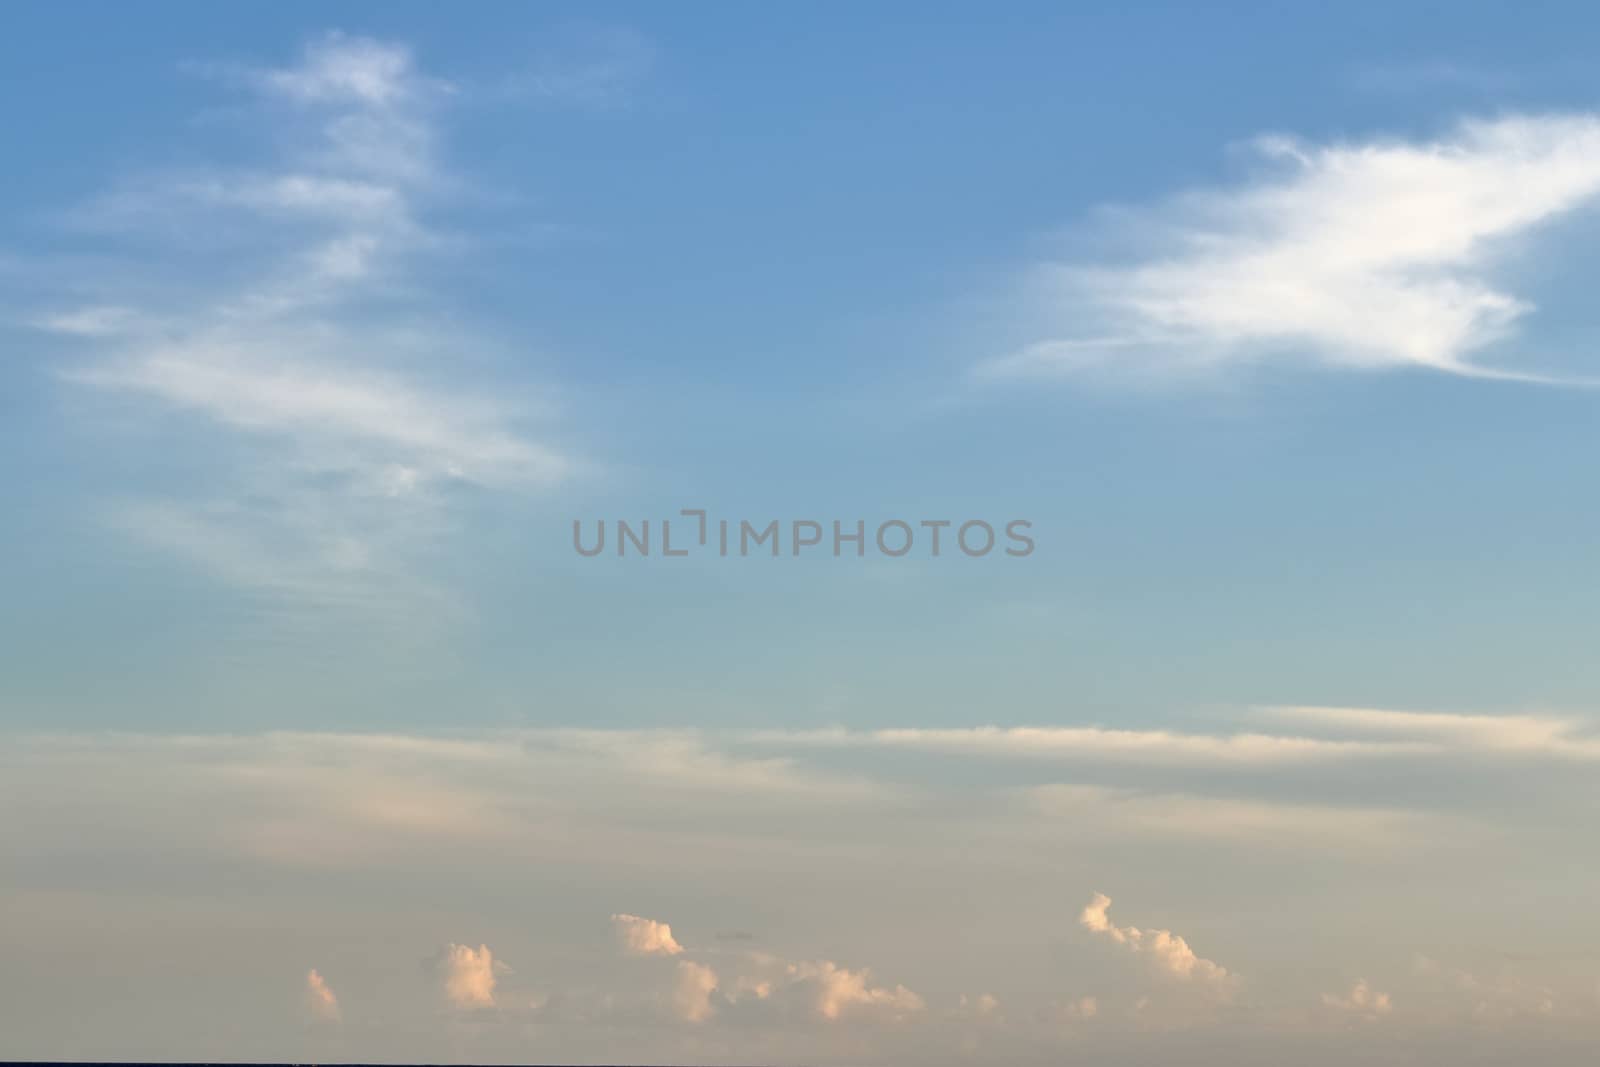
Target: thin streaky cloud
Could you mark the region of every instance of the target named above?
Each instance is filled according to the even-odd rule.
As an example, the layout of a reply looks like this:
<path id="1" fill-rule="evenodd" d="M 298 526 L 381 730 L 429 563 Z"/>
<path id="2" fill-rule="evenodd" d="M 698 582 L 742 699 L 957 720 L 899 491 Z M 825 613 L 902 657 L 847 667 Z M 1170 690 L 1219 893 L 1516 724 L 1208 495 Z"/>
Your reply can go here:
<path id="1" fill-rule="evenodd" d="M 1600 758 L 1600 738 L 1591 726 L 1580 720 L 1540 714 L 1498 715 L 1308 706 L 1263 708 L 1263 713 L 1278 720 L 1306 727 L 1322 728 L 1349 736 L 1441 743 L 1464 749 L 1477 748 L 1507 753 L 1524 752 L 1584 760 Z"/>
<path id="2" fill-rule="evenodd" d="M 530 422 L 550 414 L 535 390 L 463 372 L 484 344 L 468 325 L 441 328 L 427 292 L 437 271 L 436 253 L 460 251 L 460 241 L 437 218 L 470 182 L 447 167 L 439 148 L 442 101 L 455 95 L 455 87 L 422 71 L 405 45 L 341 34 L 314 37 L 294 64 L 280 68 L 228 66 L 201 69 L 257 101 L 239 115 L 268 147 L 258 164 L 127 175 L 75 214 L 78 229 L 148 242 L 150 261 L 183 282 L 170 288 L 119 293 L 111 283 L 93 305 L 54 304 L 30 316 L 31 324 L 79 345 L 57 372 L 71 388 L 94 391 L 121 414 L 153 421 L 180 415 L 203 421 L 215 458 L 217 485 L 192 487 L 181 497 L 108 503 L 112 525 L 244 592 L 316 612 L 329 607 L 428 618 L 407 590 L 425 590 L 428 552 L 457 530 L 450 511 L 460 487 L 515 493 L 546 489 L 573 479 L 581 464 L 563 447 L 532 437 Z M 189 234 L 212 235 L 216 249 L 192 243 Z"/>

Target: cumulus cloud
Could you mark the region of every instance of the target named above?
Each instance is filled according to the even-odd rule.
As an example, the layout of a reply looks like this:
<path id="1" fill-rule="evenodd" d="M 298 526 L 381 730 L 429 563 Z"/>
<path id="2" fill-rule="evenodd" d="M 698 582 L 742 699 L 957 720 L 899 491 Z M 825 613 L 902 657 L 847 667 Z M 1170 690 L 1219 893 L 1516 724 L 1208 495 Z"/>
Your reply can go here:
<path id="1" fill-rule="evenodd" d="M 307 1013 L 311 1019 L 321 1022 L 337 1022 L 342 1018 L 338 998 L 317 969 L 310 969 L 306 975 L 304 1000 Z"/>
<path id="2" fill-rule="evenodd" d="M 1262 137 L 1254 147 L 1269 173 L 1240 185 L 1189 194 L 1155 210 L 1124 212 L 1120 225 L 1147 238 L 1129 262 L 1115 265 L 1053 264 L 1039 271 L 1049 313 L 1091 328 L 1062 330 L 987 368 L 999 374 L 1059 374 L 1090 370 L 1197 371 L 1268 358 L 1309 357 L 1331 366 L 1354 368 L 1422 367 L 1462 375 L 1517 377 L 1475 357 L 1508 334 L 1534 306 L 1494 280 L 1509 243 L 1591 204 L 1600 190 L 1600 119 L 1591 114 L 1542 114 L 1467 121 L 1435 139 L 1314 144 L 1282 137 Z"/>
<path id="3" fill-rule="evenodd" d="M 475 949 L 470 946 L 450 943 L 430 960 L 428 966 L 442 996 L 450 1006 L 460 1009 L 489 1008 L 495 1006 L 495 991 L 498 974 L 507 970 L 504 964 L 495 960 L 490 949 L 482 944 Z"/>
<path id="4" fill-rule="evenodd" d="M 1354 957 L 1439 925 L 1414 921 L 1431 890 L 1393 891 L 1382 878 L 1427 863 L 1437 883 L 1489 879 L 1500 901 L 1529 880 L 1570 875 L 1570 846 L 1594 789 L 1586 764 L 1568 768 L 1579 792 L 1554 793 L 1547 808 L 1518 806 L 1516 790 L 1466 788 L 1493 801 L 1494 834 L 1421 839 L 1394 859 L 1374 852 L 1357 864 L 1309 851 L 1286 856 L 1254 841 L 1241 850 L 1212 833 L 1166 831 L 1155 846 L 1103 806 L 1039 815 L 1009 762 L 989 782 L 953 750 L 921 763 L 909 751 L 869 766 L 886 792 L 836 792 L 822 751 L 798 740 L 773 763 L 774 736 L 711 731 L 647 731 L 509 730 L 428 735 L 288 732 L 261 735 L 13 734 L 0 748 L 0 809 L 29 809 L 30 820 L 0 820 L 0 851 L 23 880 L 70 879 L 113 862 L 135 840 L 159 892 L 226 886 L 245 872 L 269 885 L 309 877 L 335 887 L 378 928 L 415 929 L 416 917 L 404 900 L 371 905 L 386 884 L 448 895 L 456 871 L 470 870 L 483 886 L 524 884 L 534 871 L 558 867 L 572 874 L 553 914 L 566 915 L 620 877 L 615 857 L 648 867 L 663 899 L 721 888 L 694 916 L 697 926 L 760 929 L 760 911 L 727 910 L 731 885 L 786 911 L 782 931 L 698 947 L 663 920 L 597 911 L 587 932 L 554 918 L 518 919 L 515 895 L 474 893 L 466 907 L 500 908 L 477 923 L 531 922 L 529 937 L 549 938 L 548 969 L 510 979 L 485 945 L 446 945 L 427 971 L 439 1004 L 476 1014 L 569 1026 L 570 1050 L 593 1051 L 586 1035 L 652 1031 L 686 1059 L 771 1059 L 774 1047 L 814 1061 L 956 1047 L 970 1033 L 996 1061 L 1016 1047 L 1114 1038 L 1121 1027 L 1326 1024 L 1346 1011 L 1379 1012 L 1383 991 L 1410 1024 L 1490 1028 L 1537 1021 L 1586 1026 L 1596 1007 L 1586 959 L 1553 959 L 1525 937 L 1526 917 L 1507 907 L 1475 914 L 1476 974 L 1427 962 L 1405 987 L 1374 981 L 1363 991 L 1316 980 L 1320 967 L 1368 974 Z M 1322 878 L 1355 902 L 1321 916 L 1333 954 L 1311 969 L 1265 927 L 1241 926 L 1236 950 L 1253 956 L 1250 1000 L 1221 1014 L 1232 976 L 1172 931 L 1130 926 L 1101 893 L 1080 911 L 1085 937 L 1128 968 L 1129 990 L 1104 986 L 1093 951 L 1050 956 L 1037 933 L 1060 910 L 1047 884 L 1062 853 L 1148 880 L 1235 861 Z M 946 937 L 931 951 L 925 934 L 943 921 L 959 933 L 973 917 L 938 911 L 954 896 L 908 902 L 896 888 L 907 869 L 936 870 L 954 852 L 983 860 L 949 872 L 949 891 L 983 909 L 981 938 Z M 1406 727 L 1461 760 L 1433 768 L 1454 780 L 1496 762 L 1502 749 L 1460 740 L 1462 730 Z M 1377 761 L 1364 766 L 1361 787 L 1394 803 L 1412 766 Z M 1312 766 L 1289 764 L 1272 789 L 1320 791 Z M 1273 907 L 1273 885 L 1244 878 L 1233 906 Z M 820 945 L 899 945 L 893 956 L 851 958 Z M 1519 775 L 1549 780 L 1553 767 L 1512 748 Z M 1544 916 L 1548 930 L 1583 922 L 1581 904 Z M 768 936 L 808 937 L 818 941 L 778 952 L 760 948 Z M 63 893 L 63 915 L 94 915 L 92 900 Z M 277 974 L 307 975 L 291 946 Z M 1238 765 L 1227 762 L 1217 789 L 1238 786 Z M 1389 727 L 1380 726 L 1317 724 L 1377 736 Z M 1377 886 L 1337 881 L 1353 870 L 1378 878 Z M 1158 761 L 1148 783 L 1158 788 L 1174 765 Z M 1004 999 L 1004 1021 L 981 994 L 988 988 Z M 268 901 L 288 921 L 296 901 Z M 761 888 L 739 881 L 759 866 Z M 307 979 L 306 1012 L 317 1011 Z M 51 947 L 41 933 L 29 952 Z M 1141 992 L 1152 1004 L 1131 1012 Z"/>
<path id="5" fill-rule="evenodd" d="M 1390 994 L 1373 990 L 1365 978 L 1357 980 L 1347 992 L 1342 994 L 1323 993 L 1322 1001 L 1325 1006 L 1350 1015 L 1372 1019 L 1388 1015 L 1392 1009 Z"/>
<path id="6" fill-rule="evenodd" d="M 869 970 L 850 970 L 827 960 L 789 963 L 785 970 L 786 985 L 802 994 L 818 1017 L 831 1022 L 850 1015 L 863 1015 L 897 1019 L 923 1012 L 925 1005 L 922 997 L 901 985 L 891 987 L 871 985 Z"/>
<path id="7" fill-rule="evenodd" d="M 707 965 L 690 959 L 679 959 L 670 996 L 674 1016 L 690 1023 L 701 1023 L 715 1014 L 719 1003 L 730 1006 L 756 1006 L 830 1022 L 848 1018 L 898 1020 L 924 1011 L 924 999 L 902 985 L 886 986 L 873 984 L 869 969 L 853 970 L 826 959 L 793 961 L 759 951 L 734 954 L 726 980 Z M 615 914 L 610 917 L 614 933 L 627 956 L 680 956 L 685 950 L 672 935 L 670 924 L 630 914 Z M 986 995 L 978 1003 L 992 1011 L 999 1003 Z"/>
<path id="8" fill-rule="evenodd" d="M 679 960 L 673 996 L 673 1005 L 676 1016 L 686 1022 L 699 1023 L 706 1021 L 716 1012 L 712 997 L 718 988 L 719 982 L 716 973 L 708 966 L 688 960 Z"/>
<path id="9" fill-rule="evenodd" d="M 1200 983 L 1224 990 L 1237 982 L 1236 977 L 1214 962 L 1198 956 L 1183 938 L 1165 929 L 1143 930 L 1133 926 L 1117 927 L 1108 916 L 1112 898 L 1097 892 L 1080 914 L 1080 924 L 1091 933 L 1105 937 L 1149 958 L 1158 973 L 1180 981 Z"/>
<path id="10" fill-rule="evenodd" d="M 683 948 L 674 938 L 669 924 L 630 914 L 612 914 L 611 920 L 618 942 L 626 953 L 639 956 L 658 955 L 677 955 L 683 952 Z"/>

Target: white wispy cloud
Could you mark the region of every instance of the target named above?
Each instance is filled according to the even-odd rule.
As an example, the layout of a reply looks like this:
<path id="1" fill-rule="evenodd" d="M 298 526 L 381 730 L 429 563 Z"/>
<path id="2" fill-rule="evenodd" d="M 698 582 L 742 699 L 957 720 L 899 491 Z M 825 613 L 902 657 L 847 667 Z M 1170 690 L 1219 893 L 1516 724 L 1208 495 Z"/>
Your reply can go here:
<path id="1" fill-rule="evenodd" d="M 1371 739 L 1378 738 L 1460 749 L 1482 749 L 1506 754 L 1521 753 L 1579 760 L 1600 759 L 1600 740 L 1592 726 L 1579 719 L 1541 714 L 1502 715 L 1412 711 L 1385 709 L 1296 706 L 1263 709 L 1266 714 L 1298 726 Z"/>
<path id="2" fill-rule="evenodd" d="M 424 389 L 393 374 L 339 367 L 287 353 L 270 361 L 258 359 L 257 347 L 233 341 L 200 342 L 143 352 L 134 359 L 105 363 L 71 374 L 72 380 L 88 385 L 145 393 L 178 408 L 199 412 L 240 431 L 283 436 L 302 450 L 306 464 L 382 471 L 387 468 L 413 472 L 414 481 L 453 477 L 490 485 L 547 485 L 561 480 L 572 467 L 559 453 L 524 440 L 507 429 L 504 415 L 487 402 L 455 399 L 445 392 Z"/>
<path id="3" fill-rule="evenodd" d="M 1041 268 L 1036 279 L 1049 318 L 1069 324 L 984 367 L 987 374 L 1031 376 L 1100 371 L 1133 374 L 1197 373 L 1260 360 L 1307 359 L 1342 368 L 1417 367 L 1479 377 L 1540 378 L 1536 370 L 1492 364 L 1485 351 L 1510 334 L 1534 306 L 1498 281 L 1497 269 L 1514 243 L 1592 203 L 1600 189 L 1600 117 L 1579 113 L 1507 116 L 1467 121 L 1433 140 L 1378 139 L 1320 144 L 1274 136 L 1255 142 L 1266 174 L 1238 185 L 1188 193 L 1154 209 L 1124 211 L 1118 226 L 1139 238 L 1124 263 L 1057 262 Z"/>
<path id="4" fill-rule="evenodd" d="M 201 72 L 252 97 L 255 105 L 237 113 L 265 148 L 256 164 L 189 168 L 124 177 L 72 216 L 79 229 L 144 243 L 146 258 L 172 285 L 100 286 L 94 304 L 52 306 L 30 317 L 35 326 L 78 341 L 82 355 L 61 365 L 64 381 L 94 393 L 134 420 L 183 418 L 184 436 L 214 457 L 211 485 L 112 506 L 114 524 L 251 592 L 306 604 L 394 605 L 396 591 L 419 590 L 391 614 L 413 618 L 437 617 L 422 604 L 440 599 L 418 576 L 422 552 L 454 528 L 448 503 L 459 486 L 507 493 L 551 488 L 572 478 L 580 466 L 565 448 L 532 437 L 529 426 L 552 411 L 535 392 L 471 370 L 494 362 L 493 349 L 467 325 L 443 327 L 427 292 L 440 255 L 456 255 L 467 243 L 439 219 L 472 185 L 441 158 L 439 128 L 456 87 L 421 71 L 410 49 L 398 43 L 332 33 L 310 41 L 296 63 L 278 68 L 211 66 Z M 316 598 L 301 595 L 324 587 L 352 593 Z"/>
<path id="5" fill-rule="evenodd" d="M 422 92 L 449 88 L 447 83 L 433 79 L 423 79 L 416 70 L 410 50 L 397 44 L 332 32 L 306 46 L 299 66 L 282 69 L 233 68 L 243 77 L 271 93 L 306 102 L 354 102 L 373 107 L 389 107 L 409 101 Z"/>
<path id="6" fill-rule="evenodd" d="M 981 726 L 953 728 L 898 728 L 874 730 L 833 729 L 766 735 L 792 743 L 822 747 L 875 747 L 1000 756 L 1042 760 L 1082 757 L 1160 764 L 1272 765 L 1368 757 L 1419 750 L 1420 746 L 1393 739 L 1375 740 L 1329 739 L 1303 735 L 1242 732 L 1227 734 L 1188 733 L 1162 729 L 1120 729 L 1097 726 Z"/>

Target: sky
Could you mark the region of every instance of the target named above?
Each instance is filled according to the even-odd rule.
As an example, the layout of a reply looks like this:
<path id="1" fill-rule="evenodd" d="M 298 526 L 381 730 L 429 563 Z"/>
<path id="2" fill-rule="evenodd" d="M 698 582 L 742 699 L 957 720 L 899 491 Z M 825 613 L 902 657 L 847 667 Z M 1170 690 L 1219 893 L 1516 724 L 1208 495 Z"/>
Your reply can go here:
<path id="1" fill-rule="evenodd" d="M 1588 281 L 1600 261 L 1600 77 L 1579 44 L 1595 21 L 1585 7 L 1184 5 L 883 5 L 866 12 L 766 5 L 193 5 L 16 5 L 0 31 L 0 205 L 0 766 L 0 1058 L 495 1062 L 1092 1063 L 1588 1063 L 1600 1034 L 1600 853 L 1584 845 L 1600 805 L 1600 612 L 1586 585 L 1600 520 L 1590 485 L 1600 391 Z"/>

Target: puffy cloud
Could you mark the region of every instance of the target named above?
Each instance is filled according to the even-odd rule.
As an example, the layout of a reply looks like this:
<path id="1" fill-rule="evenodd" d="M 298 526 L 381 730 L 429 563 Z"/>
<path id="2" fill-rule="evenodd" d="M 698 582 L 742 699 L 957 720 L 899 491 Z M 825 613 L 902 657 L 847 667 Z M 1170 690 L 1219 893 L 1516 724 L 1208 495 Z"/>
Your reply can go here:
<path id="1" fill-rule="evenodd" d="M 1225 969 L 1212 961 L 1198 956 L 1183 938 L 1165 929 L 1145 930 L 1135 927 L 1117 927 L 1110 919 L 1108 912 L 1112 901 L 1107 895 L 1097 892 L 1080 914 L 1080 924 L 1091 933 L 1104 936 L 1150 958 L 1157 971 L 1176 980 L 1199 982 L 1224 989 L 1238 980 Z"/>
<path id="2" fill-rule="evenodd" d="M 1322 1001 L 1324 1005 L 1342 1012 L 1365 1018 L 1375 1018 L 1388 1015 L 1392 1009 L 1390 994 L 1373 990 L 1363 977 L 1357 980 L 1348 992 L 1342 995 L 1332 994 L 1323 994 Z"/>
<path id="3" fill-rule="evenodd" d="M 868 969 L 852 970 L 829 960 L 789 961 L 763 953 L 755 952 L 740 955 L 745 968 L 736 968 L 726 984 L 710 966 L 688 959 L 679 960 L 671 995 L 674 1016 L 692 1023 L 703 1022 L 715 1014 L 718 999 L 729 1005 L 764 1003 L 781 1011 L 795 1011 L 831 1022 L 850 1016 L 896 1019 L 923 1011 L 923 998 L 900 984 L 893 987 L 873 985 Z M 632 956 L 678 956 L 686 950 L 673 937 L 669 923 L 621 912 L 611 916 L 612 928 L 625 953 Z M 990 1008 L 998 1006 L 991 996 L 981 1000 Z"/>
<path id="4" fill-rule="evenodd" d="M 786 970 L 786 980 L 790 987 L 802 991 L 818 1017 L 831 1021 L 856 1013 L 898 1018 L 921 1012 L 925 1007 L 923 998 L 900 984 L 890 988 L 870 985 L 870 971 L 865 969 L 852 971 L 827 960 L 788 963 Z"/>
<path id="5" fill-rule="evenodd" d="M 341 1016 L 338 998 L 317 969 L 312 969 L 307 972 L 305 987 L 305 1006 L 310 1017 L 314 1020 L 324 1022 L 338 1022 Z"/>
<path id="6" fill-rule="evenodd" d="M 1121 213 L 1119 230 L 1145 238 L 1129 261 L 1118 265 L 1052 264 L 1038 272 L 1048 317 L 1073 323 L 990 367 L 1008 374 L 1064 373 L 1111 368 L 1193 372 L 1283 354 L 1304 354 L 1329 365 L 1357 368 L 1424 367 L 1465 375 L 1516 377 L 1484 366 L 1470 357 L 1509 333 L 1533 305 L 1494 284 L 1492 269 L 1512 239 L 1575 211 L 1600 195 L 1600 117 L 1590 114 L 1545 114 L 1467 121 L 1434 140 L 1315 144 L 1270 136 L 1255 142 L 1267 175 L 1241 185 L 1185 196 L 1156 211 Z"/>
<path id="7" fill-rule="evenodd" d="M 487 1008 L 495 1006 L 495 990 L 498 974 L 508 969 L 505 965 L 496 961 L 486 944 L 474 949 L 469 946 L 452 943 L 443 948 L 430 962 L 430 968 L 446 1001 L 453 1007 L 464 1009 Z"/>
<path id="8" fill-rule="evenodd" d="M 674 938 L 669 924 L 630 914 L 613 914 L 610 919 L 619 942 L 627 954 L 640 956 L 655 955 L 677 955 L 683 952 L 683 948 Z"/>
<path id="9" fill-rule="evenodd" d="M 712 997 L 718 988 L 718 977 L 710 967 L 688 960 L 679 960 L 677 967 L 677 973 L 673 996 L 673 1004 L 676 1015 L 683 1020 L 692 1023 L 703 1023 L 716 1012 Z"/>

